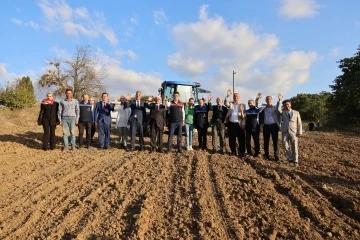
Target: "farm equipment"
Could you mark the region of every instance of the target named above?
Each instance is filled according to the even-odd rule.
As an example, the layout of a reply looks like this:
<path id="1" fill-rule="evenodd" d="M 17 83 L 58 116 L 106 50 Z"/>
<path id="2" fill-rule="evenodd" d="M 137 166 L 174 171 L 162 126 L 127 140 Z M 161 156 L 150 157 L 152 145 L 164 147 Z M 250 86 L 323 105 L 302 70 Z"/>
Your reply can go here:
<path id="1" fill-rule="evenodd" d="M 162 102 L 165 103 L 165 97 L 166 97 L 171 101 L 173 97 L 173 93 L 175 92 L 179 92 L 180 96 L 180 101 L 184 102 L 188 102 L 189 98 L 194 98 L 195 105 L 197 104 L 199 99 L 201 99 L 201 94 L 210 93 L 210 91 L 200 88 L 201 84 L 197 82 L 185 81 L 164 81 L 161 85 L 161 86 L 158 90 L 158 95 L 162 97 Z M 150 131 L 149 126 L 149 111 L 147 111 L 147 115 L 145 124 L 144 125 L 144 133 L 145 135 L 149 135 Z M 116 110 L 115 112 L 111 112 L 112 122 L 116 122 L 117 114 Z"/>

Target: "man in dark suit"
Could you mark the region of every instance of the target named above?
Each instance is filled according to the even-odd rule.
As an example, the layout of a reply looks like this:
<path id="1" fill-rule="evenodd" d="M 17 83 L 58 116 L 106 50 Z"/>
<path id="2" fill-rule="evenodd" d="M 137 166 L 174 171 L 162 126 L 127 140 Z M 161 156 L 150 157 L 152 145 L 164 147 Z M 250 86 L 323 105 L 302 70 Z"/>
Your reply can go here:
<path id="1" fill-rule="evenodd" d="M 222 99 L 221 97 L 217 97 L 216 101 L 216 105 L 212 106 L 211 99 L 212 101 L 212 95 L 209 99 L 209 103 L 208 104 L 209 108 L 213 113 L 211 121 L 212 129 L 212 141 L 213 149 L 214 153 L 218 151 L 217 145 L 217 141 L 218 135 L 220 138 L 220 151 L 223 155 L 225 152 L 225 118 L 228 110 L 227 107 L 222 104 Z"/>
<path id="2" fill-rule="evenodd" d="M 90 101 L 89 102 L 89 97 L 88 93 L 83 95 L 83 99 L 84 100 L 79 103 L 80 114 L 78 126 L 79 134 L 79 139 L 78 137 L 79 143 L 79 148 L 83 148 L 83 139 L 84 129 L 86 133 L 86 147 L 88 148 L 90 147 L 91 139 L 91 130 L 93 119 L 92 105 Z"/>
<path id="3" fill-rule="evenodd" d="M 166 122 L 166 110 L 165 106 L 161 103 L 161 98 L 162 97 L 158 96 L 155 99 L 155 103 L 146 103 L 146 107 L 150 109 L 150 118 L 151 140 L 151 147 L 150 152 L 153 152 L 156 148 L 157 147 L 159 152 L 163 152 L 163 133 Z M 151 95 L 148 99 L 149 102 L 153 101 L 153 97 Z"/>
<path id="4" fill-rule="evenodd" d="M 114 105 L 109 101 L 108 94 L 106 93 L 102 93 L 102 101 L 101 101 L 96 104 L 95 111 L 95 124 L 98 128 L 99 147 L 102 149 L 109 149 L 110 147 L 110 133 L 111 121 L 112 121 L 110 112 L 115 110 L 114 109 Z"/>
<path id="5" fill-rule="evenodd" d="M 146 109 L 144 101 L 141 101 L 141 97 L 142 93 L 139 91 L 137 91 L 135 96 L 135 100 L 130 102 L 131 98 L 130 94 L 127 95 L 127 100 L 129 101 L 124 103 L 124 109 L 131 107 L 131 114 L 129 118 L 129 120 L 131 131 L 131 147 L 130 151 L 134 151 L 135 149 L 135 141 L 136 133 L 137 131 L 139 135 L 140 151 L 144 150 L 143 126 L 143 124 L 146 120 Z"/>

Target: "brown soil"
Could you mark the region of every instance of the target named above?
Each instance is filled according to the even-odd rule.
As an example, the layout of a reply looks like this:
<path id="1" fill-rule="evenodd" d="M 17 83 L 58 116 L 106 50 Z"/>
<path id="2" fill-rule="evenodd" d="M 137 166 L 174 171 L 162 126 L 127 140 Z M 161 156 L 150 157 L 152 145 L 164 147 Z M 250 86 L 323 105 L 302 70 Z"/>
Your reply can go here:
<path id="1" fill-rule="evenodd" d="M 300 166 L 296 169 L 284 161 L 278 162 L 250 157 L 242 161 L 233 156 L 198 151 L 186 152 L 182 155 L 141 152 L 127 152 L 119 148 L 116 134 L 112 135 L 112 150 L 85 149 L 61 152 L 61 129 L 57 127 L 57 151 L 41 151 L 42 128 L 36 125 L 37 109 L 13 113 L 6 109 L 0 111 L 0 183 L 0 239 L 224 239 L 360 239 L 360 164 L 359 160 L 360 138 L 356 134 L 314 132 L 305 134 L 300 140 Z M 211 136 L 207 145 L 211 149 Z M 146 138 L 147 147 L 150 141 Z"/>

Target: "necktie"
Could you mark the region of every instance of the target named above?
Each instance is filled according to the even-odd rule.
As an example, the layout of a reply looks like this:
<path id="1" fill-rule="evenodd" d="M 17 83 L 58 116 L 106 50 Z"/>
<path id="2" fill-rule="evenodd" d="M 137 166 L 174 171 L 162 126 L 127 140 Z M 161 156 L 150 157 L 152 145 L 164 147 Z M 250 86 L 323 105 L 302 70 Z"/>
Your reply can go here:
<path id="1" fill-rule="evenodd" d="M 103 102 L 103 107 L 105 110 L 105 102 Z"/>
<path id="2" fill-rule="evenodd" d="M 218 109 L 221 110 L 221 106 L 219 104 Z"/>
<path id="3" fill-rule="evenodd" d="M 290 121 L 291 119 L 291 114 L 289 110 L 288 115 Z"/>
<path id="4" fill-rule="evenodd" d="M 160 111 L 159 110 L 159 105 L 156 105 L 156 112 Z"/>
<path id="5" fill-rule="evenodd" d="M 137 102 L 137 108 L 141 107 L 140 106 L 140 104 L 138 100 Z"/>

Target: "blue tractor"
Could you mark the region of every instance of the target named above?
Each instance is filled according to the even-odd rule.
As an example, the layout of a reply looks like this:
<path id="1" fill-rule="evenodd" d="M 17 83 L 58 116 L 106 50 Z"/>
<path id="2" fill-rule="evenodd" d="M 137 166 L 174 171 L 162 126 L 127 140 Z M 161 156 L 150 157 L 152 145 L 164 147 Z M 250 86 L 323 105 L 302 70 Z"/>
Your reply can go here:
<path id="1" fill-rule="evenodd" d="M 194 98 L 195 104 L 197 104 L 201 94 L 210 93 L 210 91 L 200 88 L 201 84 L 197 82 L 183 81 L 164 81 L 158 91 L 160 96 L 161 96 L 163 103 L 167 95 L 168 99 L 172 100 L 174 91 L 175 92 L 179 92 L 180 96 L 180 101 L 184 102 L 188 102 L 189 98 Z"/>
<path id="2" fill-rule="evenodd" d="M 183 81 L 164 81 L 161 86 L 162 87 L 158 89 L 159 95 L 162 99 L 162 102 L 165 103 L 165 97 L 167 96 L 170 101 L 173 99 L 173 93 L 175 92 L 179 92 L 179 97 L 181 102 L 187 103 L 189 99 L 190 98 L 194 98 L 194 104 L 197 105 L 200 98 L 201 99 L 202 98 L 201 94 L 212 93 L 208 90 L 206 90 L 202 88 L 200 88 L 201 84 L 197 82 Z M 146 131 L 148 133 L 151 131 L 147 128 Z M 185 132 L 185 128 L 183 128 L 183 132 Z"/>

